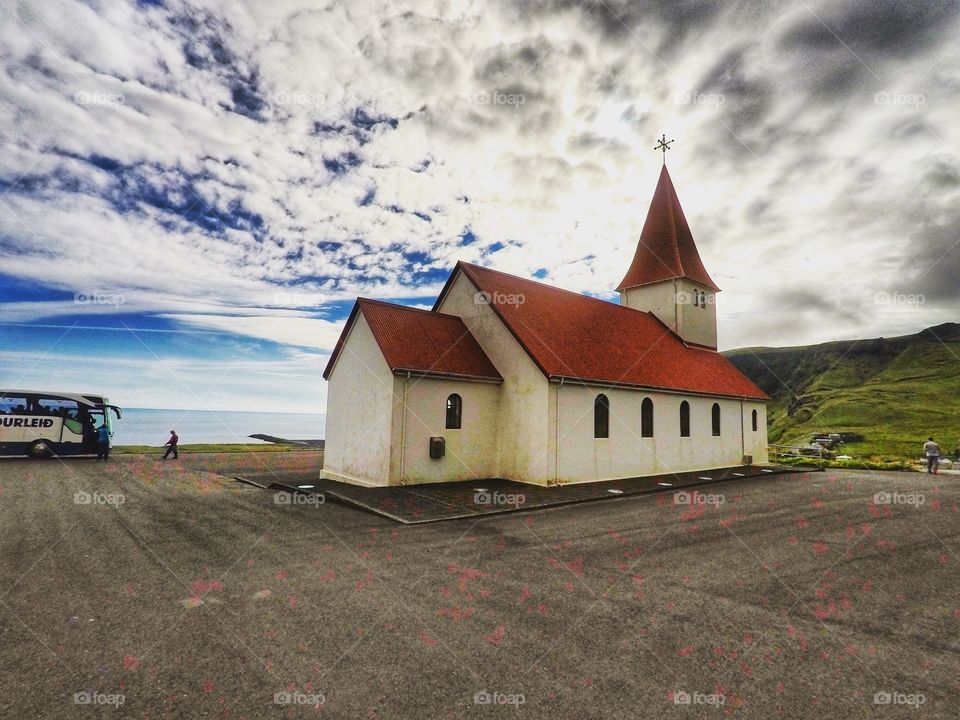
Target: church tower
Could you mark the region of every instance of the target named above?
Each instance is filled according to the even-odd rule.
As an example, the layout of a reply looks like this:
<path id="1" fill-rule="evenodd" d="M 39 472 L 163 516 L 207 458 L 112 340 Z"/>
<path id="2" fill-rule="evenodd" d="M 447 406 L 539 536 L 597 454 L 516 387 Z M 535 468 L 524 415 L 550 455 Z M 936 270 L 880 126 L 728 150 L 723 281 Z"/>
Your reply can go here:
<path id="1" fill-rule="evenodd" d="M 688 344 L 717 349 L 717 326 L 715 298 L 719 289 L 710 277 L 701 260 L 667 169 L 664 163 L 639 240 L 633 260 L 618 288 L 620 303 L 633 309 L 651 312 Z"/>

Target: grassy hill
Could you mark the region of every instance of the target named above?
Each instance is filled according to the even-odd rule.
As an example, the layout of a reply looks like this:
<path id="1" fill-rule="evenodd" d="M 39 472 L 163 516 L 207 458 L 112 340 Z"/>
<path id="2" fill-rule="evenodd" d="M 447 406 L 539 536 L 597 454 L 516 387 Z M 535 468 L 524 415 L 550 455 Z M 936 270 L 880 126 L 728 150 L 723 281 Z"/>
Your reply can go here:
<path id="1" fill-rule="evenodd" d="M 919 457 L 922 443 L 932 434 L 950 456 L 960 443 L 960 323 L 947 323 L 907 336 L 855 341 L 840 341 L 811 346 L 782 348 L 745 348 L 724 353 L 732 362 L 774 399 L 767 408 L 770 443 L 806 444 L 813 433 L 852 432 L 864 435 L 863 443 L 847 443 L 843 451 L 855 457 L 888 460 Z"/>

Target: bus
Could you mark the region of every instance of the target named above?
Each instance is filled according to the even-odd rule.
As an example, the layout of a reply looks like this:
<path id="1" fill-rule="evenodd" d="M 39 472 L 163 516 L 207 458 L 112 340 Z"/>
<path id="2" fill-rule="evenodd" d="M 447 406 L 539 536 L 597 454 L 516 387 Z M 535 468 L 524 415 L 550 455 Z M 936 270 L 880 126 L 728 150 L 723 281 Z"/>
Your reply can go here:
<path id="1" fill-rule="evenodd" d="M 122 416 L 122 410 L 100 395 L 26 390 L 0 390 L 0 456 L 26 455 L 36 459 L 57 456 L 97 454 L 96 434 L 98 428 L 104 425 L 112 432 L 112 414 L 119 420 Z"/>

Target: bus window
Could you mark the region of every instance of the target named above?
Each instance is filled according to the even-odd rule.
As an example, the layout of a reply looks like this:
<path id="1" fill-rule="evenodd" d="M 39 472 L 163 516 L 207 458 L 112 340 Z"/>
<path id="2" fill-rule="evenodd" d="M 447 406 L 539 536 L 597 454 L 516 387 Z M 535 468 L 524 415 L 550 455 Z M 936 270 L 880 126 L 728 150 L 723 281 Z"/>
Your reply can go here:
<path id="1" fill-rule="evenodd" d="M 79 415 L 79 407 L 76 401 L 68 399 L 63 399 L 39 397 L 36 401 L 36 409 L 39 414 L 55 415 L 61 417 L 74 419 L 78 419 Z"/>
<path id="2" fill-rule="evenodd" d="M 25 396 L 15 396 L 5 395 L 0 398 L 0 414 L 25 414 L 28 402 Z"/>

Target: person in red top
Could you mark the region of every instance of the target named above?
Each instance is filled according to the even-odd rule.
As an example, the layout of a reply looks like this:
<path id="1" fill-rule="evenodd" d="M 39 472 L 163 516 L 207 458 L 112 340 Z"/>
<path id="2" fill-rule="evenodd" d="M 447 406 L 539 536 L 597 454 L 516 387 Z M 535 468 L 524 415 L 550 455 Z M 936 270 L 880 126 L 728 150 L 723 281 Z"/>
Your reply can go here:
<path id="1" fill-rule="evenodd" d="M 162 458 L 166 459 L 172 451 L 174 459 L 178 459 L 178 447 L 179 438 L 175 431 L 176 430 L 171 430 L 169 439 L 165 445 L 167 449 Z"/>

